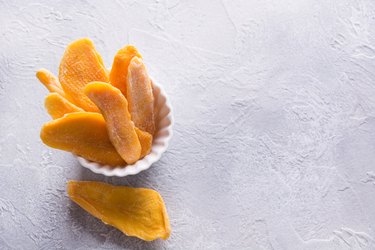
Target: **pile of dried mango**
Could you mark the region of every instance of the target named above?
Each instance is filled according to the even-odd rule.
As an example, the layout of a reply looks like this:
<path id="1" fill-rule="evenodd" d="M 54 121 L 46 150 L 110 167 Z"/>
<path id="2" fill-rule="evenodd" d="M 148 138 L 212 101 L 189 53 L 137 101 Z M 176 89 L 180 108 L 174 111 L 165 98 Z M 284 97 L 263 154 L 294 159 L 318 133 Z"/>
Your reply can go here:
<path id="1" fill-rule="evenodd" d="M 154 98 L 152 88 L 152 84 L 140 55 L 136 48 L 132 46 L 127 46 L 118 51 L 114 59 L 112 68 L 110 72 L 106 69 L 100 56 L 90 39 L 80 39 L 70 44 L 67 48 L 60 63 L 58 80 L 49 70 L 42 69 L 37 72 L 37 78 L 52 92 L 45 98 L 45 106 L 48 112 L 54 120 L 44 125 L 41 132 L 41 138 L 44 143 L 51 147 L 71 152 L 92 161 L 113 166 L 132 164 L 149 153 L 151 149 L 153 135 L 155 131 L 154 112 Z"/>
<path id="2" fill-rule="evenodd" d="M 141 56 L 134 46 L 126 46 L 118 51 L 115 57 L 110 71 L 105 67 L 102 59 L 91 40 L 84 38 L 69 44 L 60 63 L 58 78 L 47 70 L 42 69 L 37 72 L 37 77 L 47 88 L 51 93 L 45 98 L 45 107 L 53 120 L 43 125 L 41 132 L 41 138 L 44 143 L 51 147 L 71 152 L 92 161 L 112 166 L 123 166 L 134 163 L 145 156 L 150 152 L 155 129 L 154 112 L 154 98 L 151 80 L 147 72 Z M 170 226 L 164 203 L 160 195 L 156 191 L 148 189 L 115 186 L 98 182 L 70 181 L 68 185 L 68 194 L 71 199 L 92 215 L 117 228 L 127 235 L 138 237 L 145 240 L 153 240 L 158 238 L 167 239 L 170 234 Z"/>

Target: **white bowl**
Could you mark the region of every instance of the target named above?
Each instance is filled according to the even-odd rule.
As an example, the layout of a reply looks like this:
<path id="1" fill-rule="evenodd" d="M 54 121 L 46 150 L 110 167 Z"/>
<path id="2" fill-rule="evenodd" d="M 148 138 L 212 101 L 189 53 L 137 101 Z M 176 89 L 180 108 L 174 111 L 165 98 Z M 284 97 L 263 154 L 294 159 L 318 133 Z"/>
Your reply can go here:
<path id="1" fill-rule="evenodd" d="M 137 174 L 142 171 L 148 169 L 151 165 L 159 160 L 168 147 L 170 140 L 172 136 L 172 127 L 173 123 L 172 112 L 171 107 L 168 101 L 165 93 L 162 88 L 153 81 L 153 90 L 155 101 L 156 121 L 156 132 L 154 136 L 153 141 L 152 147 L 150 153 L 143 158 L 139 160 L 135 163 L 131 165 L 121 166 L 114 166 L 103 165 L 99 163 L 93 162 L 79 156 L 76 156 L 80 164 L 84 167 L 89 169 L 95 173 L 100 174 L 107 176 L 114 176 L 123 177 L 129 175 L 133 175 Z"/>

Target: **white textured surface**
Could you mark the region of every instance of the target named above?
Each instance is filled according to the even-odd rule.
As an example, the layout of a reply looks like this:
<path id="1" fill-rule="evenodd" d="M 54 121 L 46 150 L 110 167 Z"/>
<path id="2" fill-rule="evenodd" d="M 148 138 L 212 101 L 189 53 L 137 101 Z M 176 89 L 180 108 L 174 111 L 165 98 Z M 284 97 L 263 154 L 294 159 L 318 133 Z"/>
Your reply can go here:
<path id="1" fill-rule="evenodd" d="M 375 249 L 375 22 L 375 1 L 343 0 L 223 1 L 72 1 L 0 1 L 0 245 L 0 249 L 282 249 L 370 249 Z M 154 78 L 163 85 L 172 103 L 175 118 L 174 135 L 168 150 L 156 165 L 136 176 L 121 178 L 100 176 L 82 168 L 70 154 L 47 148 L 39 140 L 39 129 L 49 118 L 43 108 L 43 99 L 47 92 L 34 77 L 36 68 L 45 67 L 56 73 L 64 48 L 70 41 L 85 36 L 92 38 L 109 66 L 117 49 L 129 42 L 139 47 Z M 65 192 L 65 182 L 70 179 L 104 181 L 109 183 L 154 188 L 164 196 L 173 230 L 170 240 L 148 243 L 124 236 L 116 230 L 103 224 L 69 201 Z"/>

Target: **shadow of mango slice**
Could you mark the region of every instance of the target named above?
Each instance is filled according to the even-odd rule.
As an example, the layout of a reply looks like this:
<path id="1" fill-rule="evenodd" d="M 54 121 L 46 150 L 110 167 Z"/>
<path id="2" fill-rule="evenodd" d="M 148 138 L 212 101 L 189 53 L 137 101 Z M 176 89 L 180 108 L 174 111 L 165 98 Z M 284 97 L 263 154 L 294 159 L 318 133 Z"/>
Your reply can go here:
<path id="1" fill-rule="evenodd" d="M 87 85 L 85 89 L 85 93 L 97 106 L 100 110 L 106 122 L 109 136 L 110 139 L 117 151 L 128 164 L 132 164 L 140 159 L 141 151 L 141 146 L 136 132 L 135 131 L 135 127 L 128 110 L 128 103 L 126 99 L 118 89 L 107 83 L 101 82 L 92 82 Z"/>
<path id="2" fill-rule="evenodd" d="M 51 93 L 45 97 L 45 107 L 47 111 L 53 119 L 56 119 L 61 117 L 68 113 L 81 112 L 85 111 L 76 106 L 60 95 L 56 93 Z"/>
<path id="3" fill-rule="evenodd" d="M 92 215 L 101 220 L 105 223 L 115 227 L 128 236 L 134 236 L 147 241 L 151 241 L 158 238 L 167 239 L 170 235 L 171 230 L 167 213 L 163 200 L 159 193 L 151 189 L 139 188 L 134 188 L 122 186 L 115 186 L 99 182 L 81 181 L 68 181 L 67 191 L 70 198 L 81 207 Z"/>
<path id="4" fill-rule="evenodd" d="M 107 69 L 105 67 L 102 59 L 96 50 L 92 41 L 86 38 L 85 38 L 72 42 L 74 43 L 69 44 L 62 58 L 59 69 L 59 80 L 64 91 L 71 98 L 73 103 L 86 111 L 95 112 L 99 112 L 98 108 L 88 98 L 83 91 L 87 83 L 94 81 L 100 81 L 107 82 L 109 81 Z"/>
<path id="5" fill-rule="evenodd" d="M 40 136 L 42 141 L 47 145 L 51 147 L 67 151 L 85 158 L 92 161 L 113 166 L 123 166 L 127 164 L 124 161 L 113 146 L 109 138 L 105 121 L 101 114 L 86 112 L 69 113 L 62 117 L 44 124 L 42 128 Z"/>

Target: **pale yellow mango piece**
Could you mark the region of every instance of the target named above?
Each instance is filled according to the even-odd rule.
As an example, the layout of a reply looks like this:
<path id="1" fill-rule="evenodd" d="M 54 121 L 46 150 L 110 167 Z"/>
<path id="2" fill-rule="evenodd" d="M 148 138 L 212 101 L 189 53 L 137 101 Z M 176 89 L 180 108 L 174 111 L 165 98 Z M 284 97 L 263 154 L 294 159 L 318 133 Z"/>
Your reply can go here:
<path id="1" fill-rule="evenodd" d="M 92 82 L 87 85 L 85 89 L 86 94 L 97 106 L 100 110 L 106 122 L 109 136 L 112 143 L 123 159 L 129 164 L 135 163 L 141 157 L 141 145 L 136 132 L 135 131 L 135 127 L 128 110 L 128 103 L 126 99 L 122 94 L 120 90 L 107 83 L 101 82 Z"/>
<path id="2" fill-rule="evenodd" d="M 51 92 L 55 92 L 59 94 L 64 97 L 66 95 L 65 94 L 60 83 L 55 75 L 46 69 L 42 68 L 37 71 L 36 76 L 43 85 Z"/>
<path id="3" fill-rule="evenodd" d="M 167 212 L 162 198 L 159 193 L 153 190 L 144 188 L 134 188 L 123 186 L 115 186 L 100 182 L 82 181 L 69 181 L 67 187 L 67 191 L 70 198 L 82 208 L 95 217 L 101 220 L 105 223 L 115 227 L 128 236 L 134 236 L 147 241 L 151 241 L 160 238 L 166 240 L 170 235 L 171 229 Z"/>
<path id="4" fill-rule="evenodd" d="M 128 67 L 131 60 L 134 56 L 140 57 L 141 59 L 141 56 L 135 47 L 131 45 L 128 45 L 118 51 L 114 58 L 114 59 L 111 70 L 109 76 L 110 83 L 121 91 L 126 98 L 126 84 L 128 72 Z"/>
<path id="5" fill-rule="evenodd" d="M 154 99 L 152 87 L 151 80 L 144 65 L 142 60 L 138 57 L 133 57 L 129 65 L 128 72 L 127 86 L 126 88 L 127 92 L 126 96 L 129 104 L 129 110 L 133 121 L 136 127 L 153 135 L 155 131 L 154 112 Z"/>
<path id="6" fill-rule="evenodd" d="M 59 69 L 59 80 L 64 91 L 71 99 L 72 102 L 86 111 L 95 112 L 99 112 L 99 111 L 95 104 L 90 101 L 88 97 L 84 93 L 84 88 L 89 82 L 96 81 L 108 82 L 109 80 L 108 73 L 99 54 L 96 50 L 92 41 L 86 38 L 84 38 L 73 42 L 74 43 L 69 44 L 62 58 Z"/>
<path id="7" fill-rule="evenodd" d="M 135 130 L 138 136 L 141 146 L 141 154 L 140 158 L 142 158 L 146 156 L 151 150 L 152 146 L 153 136 L 147 132 L 141 130 L 135 127 Z"/>
<path id="8" fill-rule="evenodd" d="M 55 93 L 50 93 L 45 99 L 45 107 L 47 111 L 53 119 L 56 119 L 61 117 L 68 113 L 79 112 L 84 112 L 84 110 L 76 106 L 59 94 Z"/>
<path id="9" fill-rule="evenodd" d="M 40 136 L 42 141 L 47 145 L 51 147 L 67 151 L 92 161 L 112 166 L 123 166 L 127 164 L 125 162 L 117 152 L 110 140 L 108 134 L 105 121 L 102 115 L 98 113 L 84 112 L 77 112 L 75 113 L 69 113 L 62 117 L 46 123 L 42 128 Z"/>

